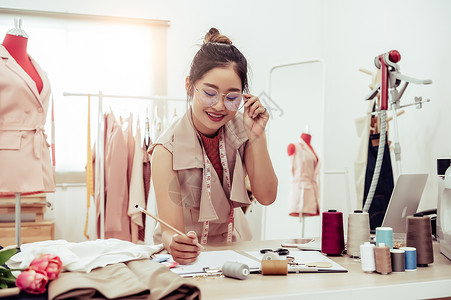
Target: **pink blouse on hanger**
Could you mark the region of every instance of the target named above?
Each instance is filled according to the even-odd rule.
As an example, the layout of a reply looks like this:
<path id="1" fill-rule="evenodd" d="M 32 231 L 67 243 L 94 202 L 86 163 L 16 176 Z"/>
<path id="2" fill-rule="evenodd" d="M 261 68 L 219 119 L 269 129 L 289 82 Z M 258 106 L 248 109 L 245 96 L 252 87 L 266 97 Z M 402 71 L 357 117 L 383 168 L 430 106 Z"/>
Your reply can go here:
<path id="1" fill-rule="evenodd" d="M 130 219 L 127 213 L 128 209 L 128 188 L 127 181 L 128 159 L 128 149 L 126 141 L 120 125 L 116 120 L 112 112 L 105 115 L 105 167 L 105 238 L 115 238 L 128 241 L 131 241 L 130 225 Z M 100 202 L 98 197 L 96 205 L 98 222 L 98 236 L 100 236 Z"/>

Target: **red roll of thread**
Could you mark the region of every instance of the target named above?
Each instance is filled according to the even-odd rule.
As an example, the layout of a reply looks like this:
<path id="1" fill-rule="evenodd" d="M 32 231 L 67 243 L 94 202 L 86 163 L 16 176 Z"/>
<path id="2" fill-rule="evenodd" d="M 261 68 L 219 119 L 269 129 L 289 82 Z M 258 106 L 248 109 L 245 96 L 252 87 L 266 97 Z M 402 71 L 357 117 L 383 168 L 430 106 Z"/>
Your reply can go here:
<path id="1" fill-rule="evenodd" d="M 323 212 L 322 217 L 322 241 L 321 252 L 330 255 L 341 255 L 344 250 L 344 239 L 343 220 L 343 216 L 342 212 L 338 212 L 335 210 L 328 210 L 327 212 Z"/>

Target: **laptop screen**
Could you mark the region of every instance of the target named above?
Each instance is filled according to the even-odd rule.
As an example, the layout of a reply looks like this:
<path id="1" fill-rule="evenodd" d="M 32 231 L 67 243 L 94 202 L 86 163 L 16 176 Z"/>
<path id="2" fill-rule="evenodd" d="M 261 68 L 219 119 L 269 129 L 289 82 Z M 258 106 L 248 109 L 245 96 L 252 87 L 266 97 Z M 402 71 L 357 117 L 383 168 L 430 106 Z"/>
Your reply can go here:
<path id="1" fill-rule="evenodd" d="M 406 233 L 406 218 L 416 213 L 419 205 L 428 176 L 428 174 L 401 174 L 398 179 L 390 199 L 382 225 L 384 227 L 392 227 L 394 233 Z"/>

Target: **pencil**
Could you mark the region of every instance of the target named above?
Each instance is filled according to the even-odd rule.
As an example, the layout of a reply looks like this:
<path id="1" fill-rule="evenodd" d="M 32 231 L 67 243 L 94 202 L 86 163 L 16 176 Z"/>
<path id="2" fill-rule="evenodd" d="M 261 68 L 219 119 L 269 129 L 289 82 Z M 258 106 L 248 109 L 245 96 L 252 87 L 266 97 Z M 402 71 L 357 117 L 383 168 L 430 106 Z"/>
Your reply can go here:
<path id="1" fill-rule="evenodd" d="M 189 238 L 186 234 L 177 229 L 163 220 L 153 215 L 143 208 L 138 205 L 135 205 L 135 209 L 136 208 L 150 217 L 166 226 L 177 233 L 178 234 Z M 196 245 L 200 248 L 204 250 L 205 249 L 201 244 L 197 243 Z"/>

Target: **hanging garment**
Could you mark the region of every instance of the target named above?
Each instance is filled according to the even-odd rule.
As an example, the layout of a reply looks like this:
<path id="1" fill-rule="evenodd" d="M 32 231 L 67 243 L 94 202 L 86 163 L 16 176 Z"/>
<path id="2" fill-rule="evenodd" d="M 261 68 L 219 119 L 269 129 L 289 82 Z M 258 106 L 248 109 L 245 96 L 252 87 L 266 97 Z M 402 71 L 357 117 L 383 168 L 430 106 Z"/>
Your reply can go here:
<path id="1" fill-rule="evenodd" d="M 143 175 L 144 193 L 145 201 L 147 209 L 149 210 L 149 207 L 147 205 L 149 197 L 149 193 L 151 184 L 150 179 L 151 179 L 151 175 L 150 154 L 147 152 L 146 141 L 145 139 L 143 142 L 142 152 L 143 154 L 143 172 L 142 177 Z M 147 217 L 143 215 L 143 220 L 144 228 L 140 228 L 138 232 L 138 239 L 139 241 L 143 241 L 146 243 L 147 222 Z M 151 142 L 149 138 L 149 144 L 148 144 L 150 147 Z"/>
<path id="2" fill-rule="evenodd" d="M 132 234 L 132 242 L 136 243 L 139 239 L 138 235 L 139 231 L 144 229 L 144 224 L 143 220 L 145 216 L 142 212 L 135 207 L 136 204 L 143 208 L 146 208 L 145 193 L 143 177 L 143 152 L 140 146 L 141 137 L 141 133 L 139 123 L 137 125 L 135 140 L 135 145 L 134 150 L 135 150 L 130 182 L 129 191 L 129 201 L 128 214 L 131 218 Z"/>
<path id="3" fill-rule="evenodd" d="M 393 175 L 389 147 L 386 142 L 383 156 L 380 174 L 372 202 L 371 201 L 371 206 L 368 212 L 369 213 L 370 229 L 373 230 L 381 226 L 390 200 L 394 185 Z M 370 188 L 376 163 L 379 144 L 379 134 L 371 134 L 369 137 L 367 166 L 365 180 L 364 198 L 363 205 L 364 205 Z"/>
<path id="4" fill-rule="evenodd" d="M 135 139 L 133 135 L 133 115 L 130 113 L 129 117 L 124 119 L 123 118 L 123 122 L 126 127 L 123 131 L 124 137 L 127 147 L 127 183 L 129 187 L 130 185 L 131 177 L 134 158 L 135 148 Z"/>
<path id="5" fill-rule="evenodd" d="M 142 149 L 143 153 L 143 178 L 145 193 L 145 201 L 147 202 L 149 196 L 149 192 L 151 183 L 150 181 L 151 175 L 150 154 L 147 152 L 148 148 L 146 146 L 145 141 L 144 140 Z M 152 143 L 151 140 L 150 143 Z"/>
<path id="6" fill-rule="evenodd" d="M 131 241 L 130 226 L 130 219 L 128 216 L 128 197 L 127 172 L 128 161 L 127 157 L 127 147 L 123 133 L 119 124 L 116 120 L 114 114 L 111 112 L 105 115 L 105 126 L 104 171 L 104 177 L 105 195 L 104 199 L 105 211 L 105 238 L 115 238 L 127 241 Z M 96 198 L 97 225 L 97 231 L 99 237 L 100 235 L 100 194 Z"/>
<path id="7" fill-rule="evenodd" d="M 135 139 L 133 135 L 133 114 L 130 113 L 128 118 L 119 117 L 122 125 L 125 142 L 127 146 L 127 183 L 129 200 L 130 198 L 130 189 L 133 166 L 135 151 Z M 139 229 L 138 225 L 130 220 L 130 227 L 131 241 L 135 243 L 139 240 L 137 238 L 138 236 L 138 231 Z M 129 217 L 131 216 L 130 207 L 130 199 L 129 204 L 128 213 Z"/>
<path id="8" fill-rule="evenodd" d="M 91 196 L 94 195 L 94 184 L 93 179 L 94 171 L 92 161 L 93 163 L 93 157 L 91 145 L 91 137 L 90 114 L 90 95 L 88 95 L 87 123 L 87 154 L 86 175 L 87 197 L 86 217 L 84 231 L 84 236 L 89 240 L 90 238 L 88 234 L 89 217 L 89 213 L 91 200 Z"/>
<path id="9" fill-rule="evenodd" d="M 300 139 L 299 143 L 295 143 L 295 153 L 290 156 L 293 177 L 289 203 L 289 216 L 298 216 L 301 214 L 304 216 L 313 216 L 319 214 L 319 175 L 320 163 L 316 156 L 310 147 L 306 144 L 304 140 Z"/>
<path id="10" fill-rule="evenodd" d="M 171 125 L 149 149 L 150 154 L 156 145 L 161 144 L 173 154 L 173 169 L 177 172 L 180 185 L 180 190 L 184 216 L 185 231 L 195 231 L 198 237 L 202 237 L 202 231 L 205 220 L 209 222 L 209 229 L 208 242 L 223 242 L 227 240 L 228 226 L 231 210 L 231 201 L 233 205 L 233 230 L 232 241 L 248 240 L 252 238 L 251 231 L 241 207 L 250 205 L 245 184 L 245 178 L 247 174 L 244 163 L 244 153 L 248 138 L 243 123 L 242 113 L 237 113 L 235 117 L 224 126 L 224 136 L 228 169 L 230 173 L 231 186 L 230 193 L 221 183 L 216 172 L 211 171 L 211 193 L 213 197 L 209 198 L 206 186 L 206 181 L 203 176 L 204 160 L 200 137 L 192 122 L 190 109 L 183 117 Z M 161 243 L 161 227 L 157 225 L 154 236 L 154 243 Z"/>
<path id="11" fill-rule="evenodd" d="M 32 194 L 42 192 L 55 192 L 55 176 L 50 157 L 49 146 L 44 131 L 44 127 L 51 94 L 50 84 L 46 74 L 34 60 L 30 57 L 32 63 L 42 80 L 44 86 L 40 94 L 35 83 L 31 78 L 20 66 L 9 53 L 4 46 L 0 45 L 0 167 L 0 196 L 11 196 L 18 192 L 24 194 Z"/>

